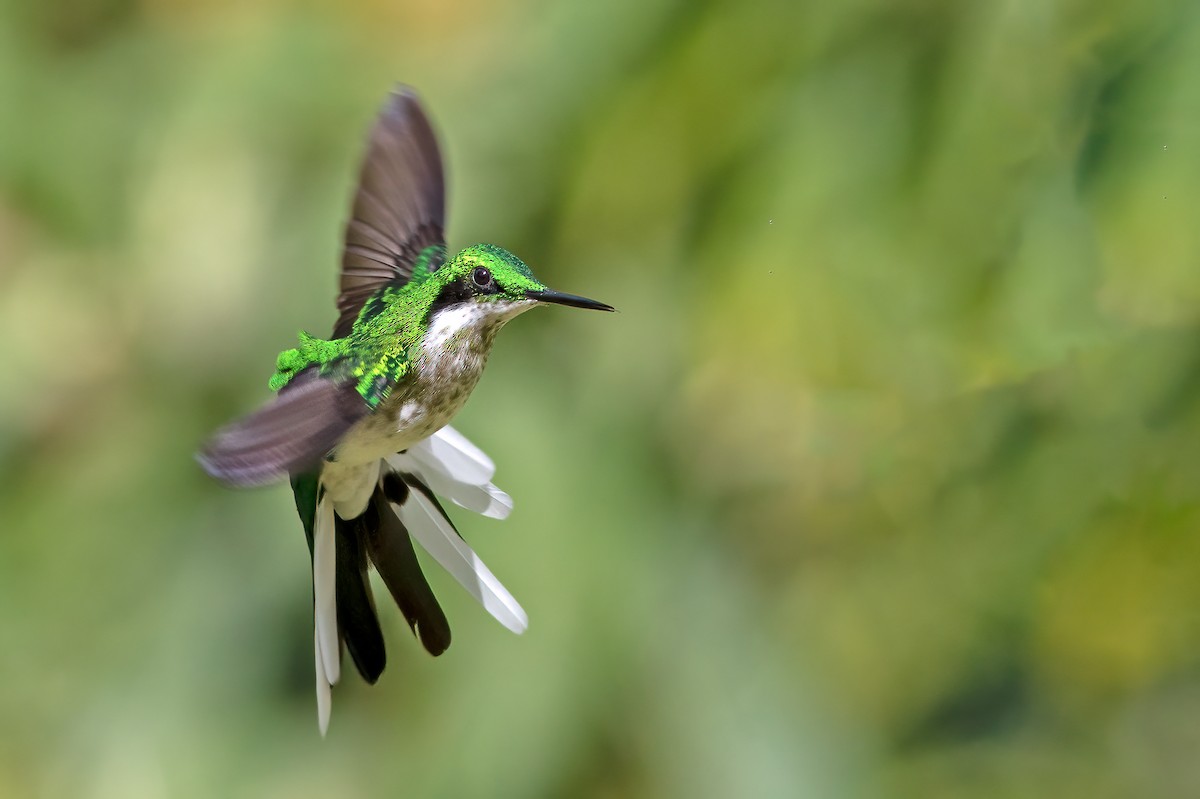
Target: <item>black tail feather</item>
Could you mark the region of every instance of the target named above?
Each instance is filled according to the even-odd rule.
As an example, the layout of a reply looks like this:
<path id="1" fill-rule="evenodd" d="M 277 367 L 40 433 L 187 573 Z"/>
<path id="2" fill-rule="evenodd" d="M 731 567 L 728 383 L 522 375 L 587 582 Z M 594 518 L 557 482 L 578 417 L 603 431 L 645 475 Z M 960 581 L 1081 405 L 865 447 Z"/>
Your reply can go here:
<path id="1" fill-rule="evenodd" d="M 377 489 L 372 497 L 370 505 L 378 522 L 365 537 L 367 552 L 404 616 L 426 650 L 436 657 L 447 649 L 451 641 L 449 624 L 421 570 L 408 532 L 390 505 L 383 489 Z M 388 482 L 395 474 L 389 474 L 384 478 L 385 491 Z"/>
<path id="2" fill-rule="evenodd" d="M 336 542 L 336 566 L 335 589 L 339 632 L 362 678 L 371 685 L 376 682 L 386 665 L 386 650 L 369 583 L 364 542 L 369 530 L 375 527 L 375 512 L 369 505 L 365 513 L 352 520 L 344 520 L 335 516 Z"/>

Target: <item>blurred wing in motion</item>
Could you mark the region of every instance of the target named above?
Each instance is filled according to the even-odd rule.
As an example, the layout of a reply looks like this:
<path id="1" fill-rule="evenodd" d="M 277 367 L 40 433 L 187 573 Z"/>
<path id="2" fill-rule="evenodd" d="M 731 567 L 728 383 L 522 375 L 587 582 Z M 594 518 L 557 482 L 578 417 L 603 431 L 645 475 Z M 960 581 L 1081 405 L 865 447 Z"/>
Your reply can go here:
<path id="1" fill-rule="evenodd" d="M 444 260 L 445 193 L 442 162 L 434 132 L 413 90 L 400 85 L 392 92 L 371 131 L 350 218 L 346 228 L 338 301 L 339 317 L 334 330 L 335 339 L 348 335 L 366 299 L 389 282 L 407 282 L 418 260 L 425 259 L 424 267 L 433 272 Z"/>
<path id="2" fill-rule="evenodd" d="M 320 377 L 314 369 L 299 374 L 266 405 L 216 432 L 197 456 L 198 461 L 209 474 L 227 484 L 240 487 L 258 486 L 281 480 L 291 473 L 303 472 L 313 468 L 370 409 L 351 383 L 338 383 Z"/>

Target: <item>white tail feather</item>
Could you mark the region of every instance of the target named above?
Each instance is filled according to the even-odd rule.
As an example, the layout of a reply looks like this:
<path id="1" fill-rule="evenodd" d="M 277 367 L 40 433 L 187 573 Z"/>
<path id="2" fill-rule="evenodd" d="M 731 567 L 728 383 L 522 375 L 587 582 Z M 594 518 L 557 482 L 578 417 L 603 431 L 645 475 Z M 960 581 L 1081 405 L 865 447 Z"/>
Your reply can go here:
<path id="1" fill-rule="evenodd" d="M 528 625 L 528 617 L 519 604 L 456 532 L 433 504 L 419 490 L 411 490 L 407 499 L 398 509 L 400 517 L 410 533 L 435 560 L 444 568 L 492 615 L 507 628 L 518 634 L 524 632 Z"/>
<path id="2" fill-rule="evenodd" d="M 490 482 L 465 482 L 454 475 L 441 458 L 435 456 L 428 446 L 428 441 L 424 441 L 405 452 L 387 457 L 387 463 L 397 471 L 417 473 L 428 484 L 435 494 L 446 498 L 463 508 L 491 518 L 506 519 L 513 509 L 513 501 L 509 495 Z M 452 428 L 444 428 L 436 435 L 444 438 L 449 429 L 459 444 L 464 444 L 486 460 L 486 456 Z"/>
<path id="3" fill-rule="evenodd" d="M 314 624 L 314 642 L 318 720 L 321 737 L 325 736 L 328 728 L 331 712 L 331 686 L 327 679 L 324 667 L 319 635 L 319 630 Z"/>
<path id="4" fill-rule="evenodd" d="M 429 438 L 410 448 L 409 452 L 420 464 L 437 468 L 456 480 L 474 485 L 483 485 L 489 482 L 495 473 L 495 466 L 492 460 L 480 449 L 452 427 L 446 426 Z"/>
<path id="5" fill-rule="evenodd" d="M 417 473 L 424 478 L 434 494 L 445 497 L 461 507 L 490 518 L 504 519 L 511 513 L 513 506 L 512 499 L 508 494 L 491 483 L 483 485 L 472 485 L 454 480 L 434 470 L 418 469 Z"/>
<path id="6" fill-rule="evenodd" d="M 314 587 L 314 608 L 317 639 L 328 685 L 336 684 L 340 676 L 340 664 L 337 621 L 335 584 L 336 571 L 334 510 L 332 502 L 323 498 L 318 505 L 314 527 L 313 575 Z"/>

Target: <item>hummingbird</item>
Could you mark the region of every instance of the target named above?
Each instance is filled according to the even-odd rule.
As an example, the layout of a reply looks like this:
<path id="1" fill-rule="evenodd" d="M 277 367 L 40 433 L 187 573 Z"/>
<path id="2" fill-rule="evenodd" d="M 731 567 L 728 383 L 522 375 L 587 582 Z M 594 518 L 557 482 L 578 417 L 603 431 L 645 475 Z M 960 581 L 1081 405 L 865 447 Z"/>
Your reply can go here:
<path id="1" fill-rule="evenodd" d="M 328 340 L 300 332 L 298 346 L 281 352 L 268 386 L 277 394 L 258 409 L 216 431 L 196 456 L 209 475 L 230 486 L 250 488 L 289 479 L 311 556 L 314 606 L 314 653 L 319 731 L 324 737 L 331 717 L 331 689 L 339 680 L 343 646 L 366 683 L 375 684 L 386 666 L 386 652 L 369 578 L 372 565 L 421 644 L 435 657 L 450 645 L 450 626 L 420 567 L 413 545 L 414 539 L 503 625 L 519 635 L 529 623 L 524 610 L 462 539 L 438 497 L 492 518 L 506 518 L 513 500 L 491 482 L 496 469 L 489 456 L 449 425 L 478 382 L 499 330 L 519 313 L 548 304 L 613 312 L 611 305 L 547 288 L 516 255 L 490 243 L 471 245 L 450 256 L 445 240 L 445 188 L 443 164 L 435 132 L 414 90 L 401 85 L 392 90 L 370 131 L 342 247 L 337 321 Z"/>

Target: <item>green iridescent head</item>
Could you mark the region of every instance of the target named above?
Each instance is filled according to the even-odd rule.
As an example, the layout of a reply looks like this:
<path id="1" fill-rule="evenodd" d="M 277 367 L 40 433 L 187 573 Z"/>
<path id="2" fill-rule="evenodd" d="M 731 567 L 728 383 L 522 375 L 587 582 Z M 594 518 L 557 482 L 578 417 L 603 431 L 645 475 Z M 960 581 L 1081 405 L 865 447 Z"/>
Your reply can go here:
<path id="1" fill-rule="evenodd" d="M 529 301 L 553 303 L 597 310 L 613 310 L 611 306 L 589 299 L 550 290 L 534 276 L 526 264 L 507 250 L 490 244 L 478 244 L 463 249 L 431 275 L 430 279 L 436 281 L 441 287 L 435 307 L 466 301 L 524 303 Z"/>
<path id="2" fill-rule="evenodd" d="M 536 279 L 526 264 L 513 254 L 499 247 L 487 243 L 464 248 L 434 274 L 438 281 L 447 287 L 457 282 L 462 284 L 463 290 L 483 300 L 493 300 L 506 299 L 515 301 L 525 299 L 530 291 L 544 291 L 547 287 Z"/>

